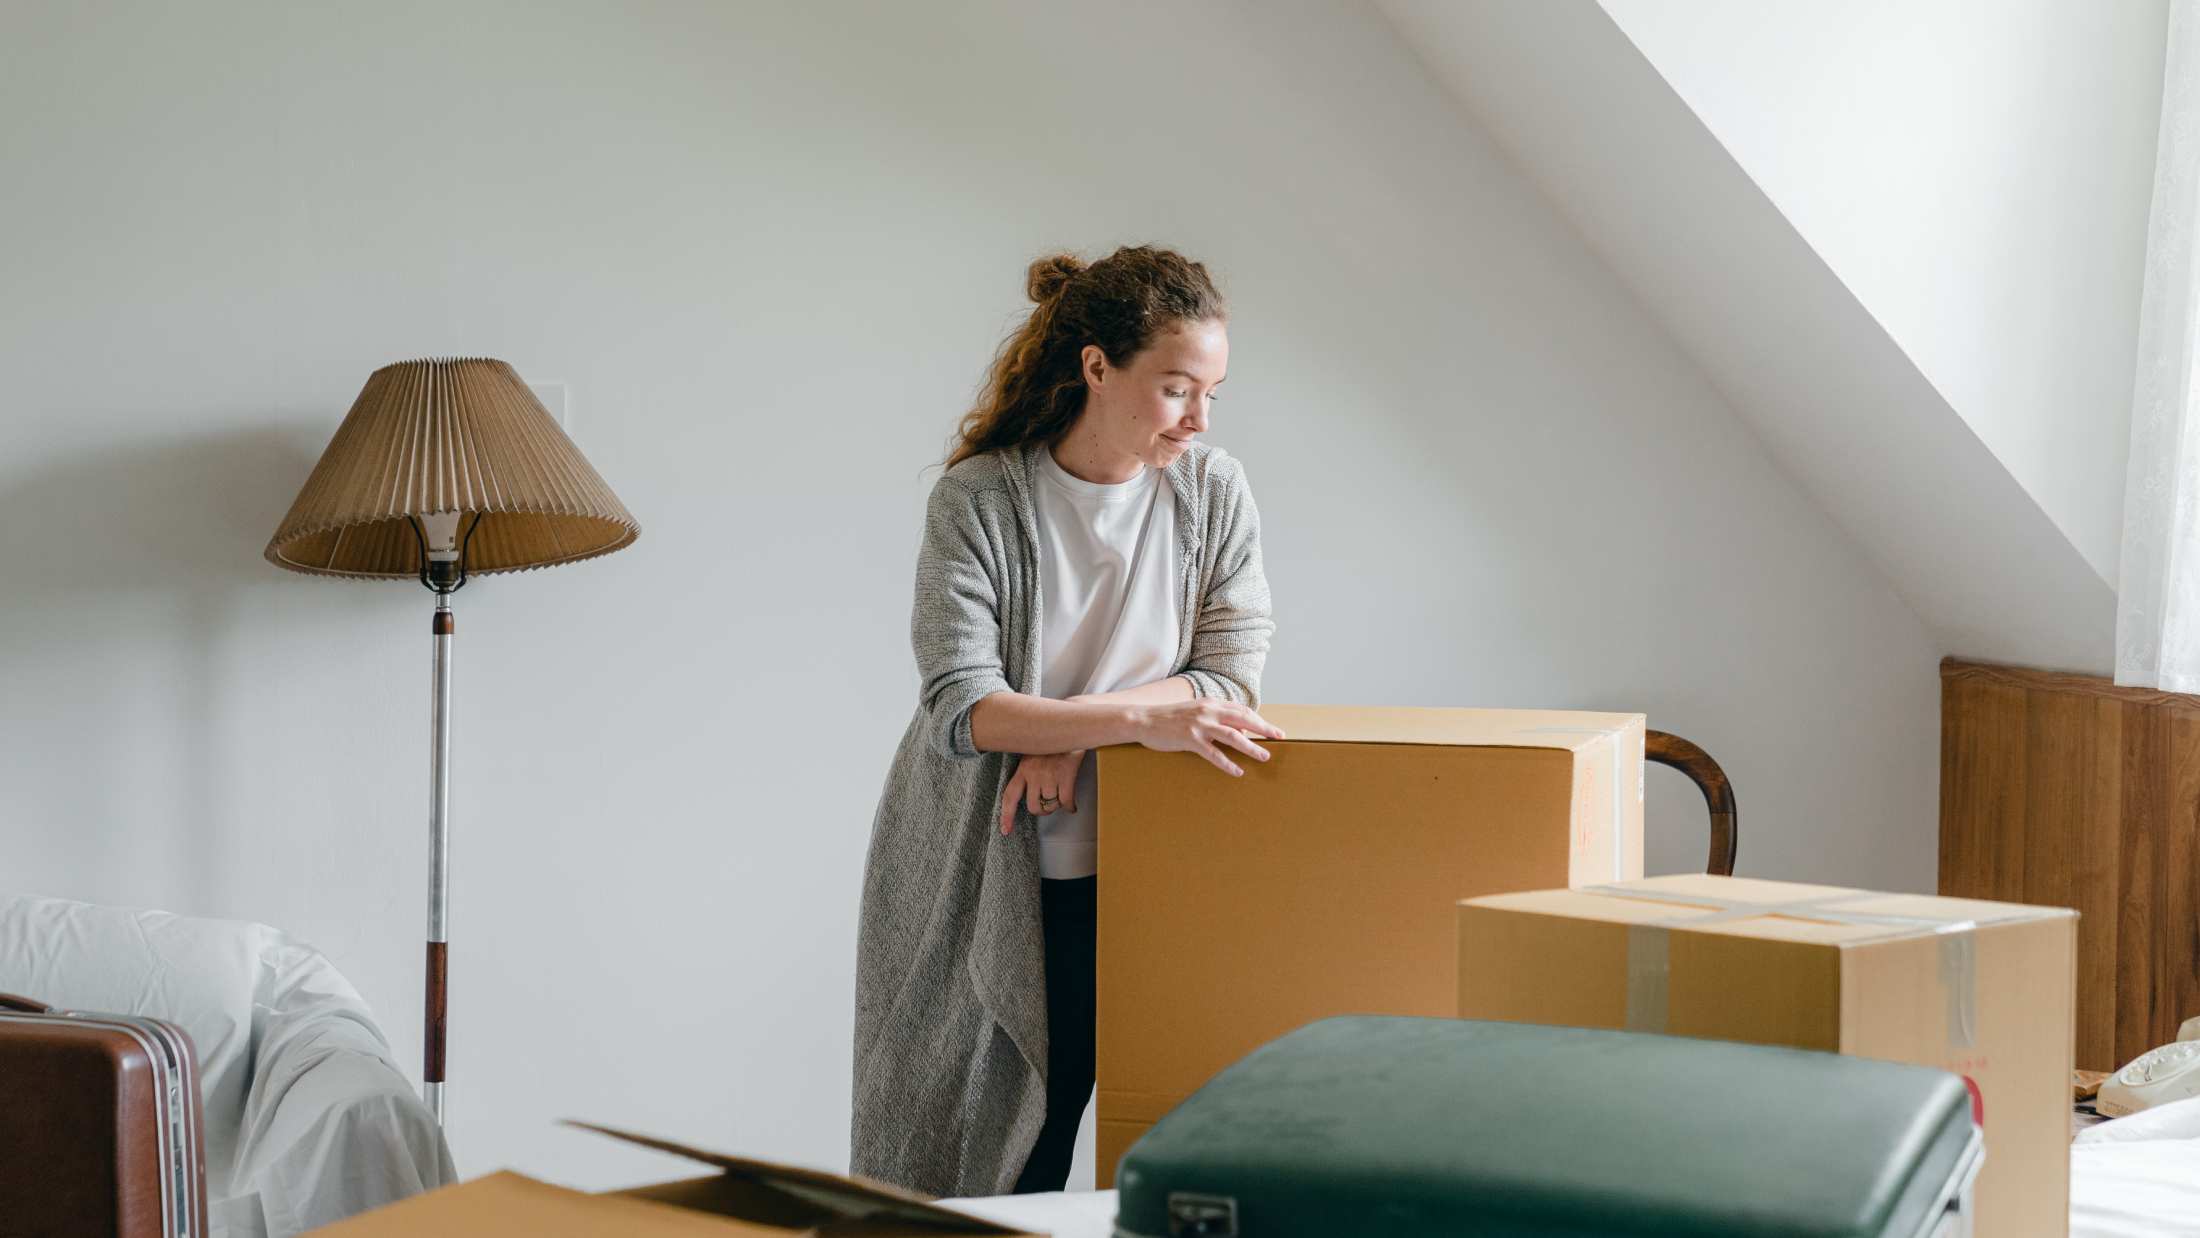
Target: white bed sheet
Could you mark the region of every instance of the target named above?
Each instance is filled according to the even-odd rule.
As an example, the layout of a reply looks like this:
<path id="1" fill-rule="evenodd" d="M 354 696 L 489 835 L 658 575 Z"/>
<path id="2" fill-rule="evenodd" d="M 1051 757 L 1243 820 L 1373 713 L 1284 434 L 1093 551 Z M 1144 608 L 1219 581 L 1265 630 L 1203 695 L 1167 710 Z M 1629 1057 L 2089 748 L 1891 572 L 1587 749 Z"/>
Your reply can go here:
<path id="1" fill-rule="evenodd" d="M 2072 1238 L 2189 1238 L 2200 1233 L 2200 1139 L 2121 1142 L 2072 1147 Z"/>
<path id="2" fill-rule="evenodd" d="M 2200 1233 L 2200 1098 L 2163 1106 L 2089 1128 L 2077 1135 L 2072 1148 L 2072 1238 L 2189 1238 Z"/>
<path id="3" fill-rule="evenodd" d="M 1044 1193 L 1014 1196 L 943 1200 L 942 1204 L 986 1219 L 1032 1232 L 1052 1235 L 1056 1238 L 1111 1238 L 1116 1210 L 1116 1192 L 1112 1190 Z"/>

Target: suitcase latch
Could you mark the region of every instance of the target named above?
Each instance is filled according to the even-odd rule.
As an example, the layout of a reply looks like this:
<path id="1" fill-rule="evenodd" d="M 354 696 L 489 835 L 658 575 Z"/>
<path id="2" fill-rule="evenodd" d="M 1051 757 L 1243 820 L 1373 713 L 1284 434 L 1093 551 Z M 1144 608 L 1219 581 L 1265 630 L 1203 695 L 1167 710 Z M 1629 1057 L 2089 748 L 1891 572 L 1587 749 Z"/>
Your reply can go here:
<path id="1" fill-rule="evenodd" d="M 1238 1233 L 1236 1202 L 1234 1198 L 1173 1191 L 1168 1197 L 1169 1235 L 1173 1238 L 1234 1238 Z"/>

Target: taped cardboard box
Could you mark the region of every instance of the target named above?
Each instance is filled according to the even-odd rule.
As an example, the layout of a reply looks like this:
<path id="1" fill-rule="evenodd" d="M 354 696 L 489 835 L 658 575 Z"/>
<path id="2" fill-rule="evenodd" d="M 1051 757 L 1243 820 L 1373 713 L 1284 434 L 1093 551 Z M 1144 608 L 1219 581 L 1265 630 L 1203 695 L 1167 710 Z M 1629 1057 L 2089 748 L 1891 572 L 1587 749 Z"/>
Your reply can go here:
<path id="1" fill-rule="evenodd" d="M 1455 960 L 1450 938 L 1456 900 L 1465 895 L 1640 876 L 1644 718 L 1638 714 L 1424 708 L 1363 708 L 1275 705 L 1261 709 L 1289 738 L 1267 743 L 1273 760 L 1238 759 L 1246 775 L 1230 778 L 1196 755 L 1122 746 L 1098 750 L 1099 901 L 1097 1071 L 1098 1174 L 1103 1187 L 1135 1138 L 1214 1074 L 1259 1046 L 1315 1019 L 1342 1014 L 1450 1015 L 1454 1004 Z"/>
<path id="2" fill-rule="evenodd" d="M 571 1124 L 716 1167 L 715 1174 L 603 1194 L 573 1191 L 505 1170 L 408 1199 L 314 1232 L 339 1238 L 508 1238 L 788 1238 L 792 1235 L 818 1235 L 827 1238 L 1042 1238 L 937 1205 L 920 1196 L 878 1183 L 791 1166 L 726 1156 L 659 1139 L 581 1123 Z"/>
<path id="3" fill-rule="evenodd" d="M 1460 1017 L 1647 1031 L 1816 1049 L 1943 1068 L 1968 1080 L 1985 1133 L 1985 1164 L 1978 1185 L 1978 1233 L 2017 1238 L 2066 1234 L 2068 1220 L 2070 1079 L 2072 1070 L 2075 913 L 2066 909 L 1697 875 L 1472 898 L 1457 908 L 1458 1004 Z"/>

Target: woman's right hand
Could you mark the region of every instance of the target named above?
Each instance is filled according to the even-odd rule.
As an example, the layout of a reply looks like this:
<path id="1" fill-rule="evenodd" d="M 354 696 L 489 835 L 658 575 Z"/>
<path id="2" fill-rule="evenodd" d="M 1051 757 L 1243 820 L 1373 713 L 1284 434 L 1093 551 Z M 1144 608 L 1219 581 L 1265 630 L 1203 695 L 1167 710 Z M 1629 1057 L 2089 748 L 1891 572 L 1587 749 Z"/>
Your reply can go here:
<path id="1" fill-rule="evenodd" d="M 1211 697 L 1145 707 L 1139 743 L 1153 750 L 1194 752 L 1233 776 L 1244 772 L 1222 750 L 1227 746 L 1265 762 L 1272 755 L 1253 740 L 1254 735 L 1276 740 L 1286 738 L 1283 732 L 1246 705 Z"/>

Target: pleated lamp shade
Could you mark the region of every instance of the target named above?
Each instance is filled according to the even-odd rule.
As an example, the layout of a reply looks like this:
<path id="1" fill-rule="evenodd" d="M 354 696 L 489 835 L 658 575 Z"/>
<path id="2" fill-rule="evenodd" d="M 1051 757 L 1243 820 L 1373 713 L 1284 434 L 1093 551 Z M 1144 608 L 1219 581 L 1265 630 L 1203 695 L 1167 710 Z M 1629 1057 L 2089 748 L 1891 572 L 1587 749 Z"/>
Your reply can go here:
<path id="1" fill-rule="evenodd" d="M 411 360 L 378 369 L 368 380 L 264 552 L 273 564 L 299 572 L 367 578 L 418 578 L 423 570 L 421 544 L 411 518 L 462 512 L 468 574 L 514 571 L 582 560 L 620 550 L 639 537 L 636 521 L 508 364 L 485 358 Z"/>

